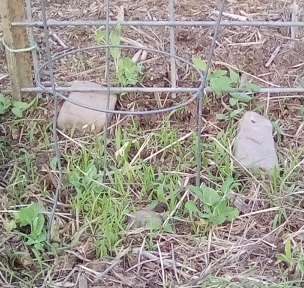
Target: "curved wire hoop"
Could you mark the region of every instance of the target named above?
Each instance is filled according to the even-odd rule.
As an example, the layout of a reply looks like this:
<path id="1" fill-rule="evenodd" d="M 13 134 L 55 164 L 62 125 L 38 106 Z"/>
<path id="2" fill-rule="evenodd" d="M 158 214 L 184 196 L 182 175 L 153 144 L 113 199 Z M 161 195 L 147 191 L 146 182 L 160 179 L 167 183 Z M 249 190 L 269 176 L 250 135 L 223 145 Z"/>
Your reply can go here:
<path id="1" fill-rule="evenodd" d="M 144 115 L 168 112 L 185 107 L 187 105 L 197 99 L 202 94 L 203 90 L 203 72 L 197 68 L 190 62 L 178 56 L 170 54 L 170 53 L 156 49 L 141 47 L 125 45 L 97 45 L 88 47 L 76 49 L 70 51 L 51 58 L 53 62 L 62 58 L 76 53 L 95 49 L 110 48 L 114 47 L 128 49 L 138 49 L 162 54 L 166 56 L 173 57 L 177 60 L 179 60 L 189 65 L 198 73 L 200 80 L 200 84 L 196 91 L 190 99 L 185 102 L 169 107 L 161 109 L 145 111 L 125 111 L 115 110 L 99 109 L 95 107 L 83 104 L 76 101 L 70 99 L 57 90 L 54 96 L 58 96 L 66 101 L 67 101 L 78 106 L 96 111 L 114 114 L 131 115 Z M 42 69 L 45 69 L 48 65 L 52 65 L 52 63 L 44 62 L 38 69 L 35 75 L 35 79 L 38 86 L 47 93 L 54 94 L 51 86 L 50 88 L 44 86 L 41 81 L 40 76 Z M 108 86 L 106 90 L 111 89 Z"/>

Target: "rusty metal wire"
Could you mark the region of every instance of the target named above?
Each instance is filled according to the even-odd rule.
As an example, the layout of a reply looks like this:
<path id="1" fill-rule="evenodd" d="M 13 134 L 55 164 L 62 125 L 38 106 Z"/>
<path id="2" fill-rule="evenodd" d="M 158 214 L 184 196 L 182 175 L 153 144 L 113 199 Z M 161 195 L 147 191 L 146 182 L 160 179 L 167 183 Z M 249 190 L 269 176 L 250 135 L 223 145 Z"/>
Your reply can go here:
<path id="1" fill-rule="evenodd" d="M 53 126 L 52 124 L 53 132 L 53 136 L 55 156 L 56 161 L 55 162 L 58 169 L 58 174 L 57 185 L 52 210 L 49 217 L 48 226 L 48 242 L 50 239 L 51 231 L 56 209 L 59 196 L 61 190 L 62 180 L 62 168 L 61 161 L 60 157 L 61 155 L 58 143 L 57 126 L 58 104 L 58 97 L 55 88 L 55 81 L 53 69 L 53 63 L 51 57 L 51 51 L 49 43 L 49 34 L 48 27 L 46 21 L 47 21 L 46 10 L 46 5 L 45 0 L 41 0 L 42 15 L 43 19 L 44 27 L 43 25 L 44 31 L 44 37 L 46 48 L 47 54 L 48 66 L 50 74 L 50 79 L 52 87 L 52 92 L 54 99 L 54 109 Z"/>
<path id="2" fill-rule="evenodd" d="M 207 77 L 211 63 L 215 47 L 218 34 L 220 28 L 220 24 L 222 17 L 222 16 L 226 2 L 226 0 L 221 0 L 221 6 L 218 18 L 213 37 L 206 65 L 206 69 L 205 69 L 203 78 L 202 83 L 203 88 L 200 92 L 199 98 L 198 119 L 198 124 L 197 131 L 198 135 L 197 152 L 197 168 L 196 185 L 200 187 L 201 181 L 201 165 L 202 161 L 201 156 L 201 142 L 202 124 L 203 102 L 203 98 L 205 94 L 205 91 L 204 91 L 206 84 Z"/>
<path id="3" fill-rule="evenodd" d="M 181 21 L 175 20 L 177 21 L 120 21 L 119 23 L 123 26 L 192 26 L 203 26 L 208 27 L 217 25 L 217 21 Z M 304 22 L 282 21 L 225 21 L 221 21 L 221 26 L 238 26 L 275 27 L 304 27 Z M 97 26 L 106 25 L 106 21 L 102 20 L 83 20 L 67 21 L 51 20 L 51 19 L 47 21 L 48 27 L 55 26 L 93 26 Z M 43 21 L 23 21 L 17 22 L 17 21 L 12 23 L 12 26 L 40 27 L 43 27 Z M 113 26 L 117 24 L 117 21 L 109 21 L 109 25 Z"/>

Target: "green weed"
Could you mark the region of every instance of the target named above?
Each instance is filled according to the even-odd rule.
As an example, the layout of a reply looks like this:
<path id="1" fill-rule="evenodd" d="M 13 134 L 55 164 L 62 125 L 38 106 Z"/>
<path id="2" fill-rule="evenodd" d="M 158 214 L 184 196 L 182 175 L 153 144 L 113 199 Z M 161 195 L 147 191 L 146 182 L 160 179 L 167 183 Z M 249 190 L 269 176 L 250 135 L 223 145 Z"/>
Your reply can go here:
<path id="1" fill-rule="evenodd" d="M 277 135 L 278 141 L 278 143 L 281 143 L 282 140 L 283 130 L 281 127 L 280 123 L 280 119 L 277 120 L 273 122 L 272 123 L 273 129 Z"/>
<path id="2" fill-rule="evenodd" d="M 285 241 L 284 253 L 280 253 L 276 255 L 276 257 L 278 261 L 278 263 L 285 263 L 287 266 L 286 272 L 289 274 L 293 274 L 294 279 L 303 279 L 304 275 L 304 251 L 302 245 L 301 245 L 297 248 L 295 248 L 293 252 L 290 238 Z"/>
<path id="3" fill-rule="evenodd" d="M 107 255 L 115 250 L 119 244 L 124 228 L 125 215 L 127 207 L 127 195 L 124 193 L 119 194 L 119 191 L 115 190 L 115 186 L 111 189 L 109 185 L 105 185 L 103 179 L 103 174 L 97 168 L 94 160 L 90 159 L 89 155 L 84 151 L 80 162 L 75 167 L 71 161 L 68 173 L 68 181 L 76 191 L 76 193 L 71 202 L 76 214 L 81 215 L 85 218 L 88 223 L 93 223 L 90 225 L 94 233 L 96 252 L 96 256 L 101 257 Z M 123 188 L 121 186 L 120 192 Z"/>

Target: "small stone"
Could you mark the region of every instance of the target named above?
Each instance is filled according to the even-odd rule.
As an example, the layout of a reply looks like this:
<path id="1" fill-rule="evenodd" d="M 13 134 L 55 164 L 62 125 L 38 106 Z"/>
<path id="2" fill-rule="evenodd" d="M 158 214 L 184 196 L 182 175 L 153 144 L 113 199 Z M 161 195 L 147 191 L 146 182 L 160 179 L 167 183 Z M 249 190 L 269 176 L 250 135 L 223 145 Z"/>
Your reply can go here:
<path id="1" fill-rule="evenodd" d="M 240 121 L 238 127 L 238 132 L 236 138 L 236 147 L 235 156 L 238 161 L 245 167 L 254 169 L 259 168 L 267 171 L 272 169 L 278 164 L 278 160 L 275 148 L 272 132 L 273 128 L 271 122 L 262 116 L 254 112 L 250 111 L 245 113 L 243 117 Z"/>
<path id="2" fill-rule="evenodd" d="M 60 110 L 58 117 L 57 124 L 60 129 L 71 129 L 74 125 L 76 129 L 85 130 L 98 133 L 102 131 L 106 121 L 106 113 L 84 108 L 69 102 L 70 101 L 65 101 Z M 100 109 L 107 109 L 107 91 L 97 91 L 95 92 L 70 92 L 69 97 L 73 101 Z M 76 81 L 72 83 L 71 88 L 74 89 L 85 88 L 90 89 L 104 87 L 93 82 L 87 81 Z M 116 94 L 111 93 L 109 103 L 109 110 L 114 110 L 115 105 L 117 100 Z M 113 115 L 109 113 L 109 119 Z"/>
<path id="3" fill-rule="evenodd" d="M 161 226 L 163 222 L 163 218 L 160 214 L 150 210 L 144 209 L 142 209 L 135 212 L 134 213 L 134 214 L 129 217 L 129 219 L 128 223 L 129 223 L 131 228 L 142 228 L 157 229 Z"/>

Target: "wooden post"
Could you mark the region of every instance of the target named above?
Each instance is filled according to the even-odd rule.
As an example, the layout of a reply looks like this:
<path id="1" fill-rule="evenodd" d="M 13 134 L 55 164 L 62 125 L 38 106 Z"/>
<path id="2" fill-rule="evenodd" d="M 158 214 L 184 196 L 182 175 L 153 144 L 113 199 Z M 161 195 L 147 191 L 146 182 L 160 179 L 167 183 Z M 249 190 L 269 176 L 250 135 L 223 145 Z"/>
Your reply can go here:
<path id="1" fill-rule="evenodd" d="M 30 52 L 13 52 L 9 50 L 27 49 L 29 46 L 28 36 L 26 27 L 22 27 L 12 26 L 11 23 L 17 21 L 24 21 L 26 18 L 24 0 L 0 0 L 0 6 L 3 28 L 3 39 L 6 45 L 6 51 L 7 61 L 11 85 L 11 93 L 13 98 L 17 100 L 21 100 L 21 89 L 27 87 L 33 87 L 33 78 Z"/>

